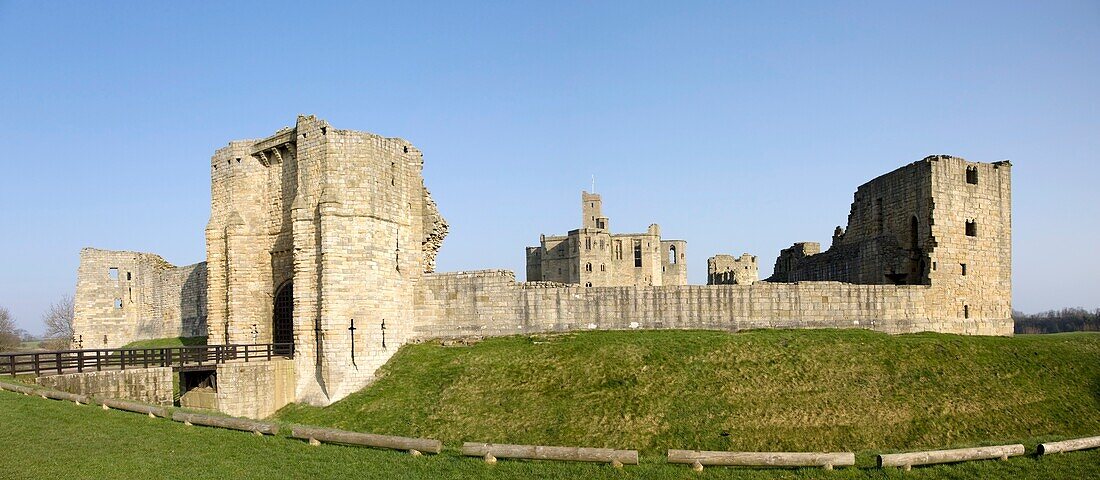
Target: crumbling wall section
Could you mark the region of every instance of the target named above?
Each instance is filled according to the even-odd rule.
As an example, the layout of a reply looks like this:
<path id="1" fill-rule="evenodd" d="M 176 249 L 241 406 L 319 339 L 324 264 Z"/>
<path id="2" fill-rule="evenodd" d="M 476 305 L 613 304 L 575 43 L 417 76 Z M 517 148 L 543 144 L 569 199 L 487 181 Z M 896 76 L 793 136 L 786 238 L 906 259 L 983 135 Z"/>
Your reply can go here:
<path id="1" fill-rule="evenodd" d="M 738 257 L 734 257 L 730 255 L 719 254 L 708 259 L 708 285 L 751 285 L 759 280 L 759 271 L 756 256 L 745 253 Z"/>
<path id="2" fill-rule="evenodd" d="M 798 243 L 780 253 L 773 275 L 767 280 L 775 282 L 812 281 L 839 281 L 862 284 L 892 284 L 927 285 L 930 264 L 928 251 L 935 246 L 931 231 L 933 209 L 931 164 L 925 159 L 902 167 L 874 179 L 858 187 L 853 199 L 846 229 L 837 228 L 830 249 L 820 254 L 809 247 L 818 245 L 810 242 Z"/>
<path id="3" fill-rule="evenodd" d="M 207 333 L 206 287 L 207 283 L 205 262 L 176 268 L 156 254 L 86 248 L 81 250 L 74 301 L 74 348 L 116 348 L 138 340 L 186 336 L 201 336 Z"/>

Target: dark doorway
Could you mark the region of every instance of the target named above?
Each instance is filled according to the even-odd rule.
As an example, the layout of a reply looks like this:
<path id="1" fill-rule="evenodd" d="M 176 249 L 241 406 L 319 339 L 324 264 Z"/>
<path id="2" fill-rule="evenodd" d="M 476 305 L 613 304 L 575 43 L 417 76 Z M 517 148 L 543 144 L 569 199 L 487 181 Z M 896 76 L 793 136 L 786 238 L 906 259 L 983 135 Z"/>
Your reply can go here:
<path id="1" fill-rule="evenodd" d="M 291 282 L 288 282 L 281 287 L 276 296 L 274 301 L 273 316 L 273 342 L 277 345 L 276 350 L 280 351 L 285 350 L 292 350 L 294 341 L 293 330 L 293 288 Z"/>

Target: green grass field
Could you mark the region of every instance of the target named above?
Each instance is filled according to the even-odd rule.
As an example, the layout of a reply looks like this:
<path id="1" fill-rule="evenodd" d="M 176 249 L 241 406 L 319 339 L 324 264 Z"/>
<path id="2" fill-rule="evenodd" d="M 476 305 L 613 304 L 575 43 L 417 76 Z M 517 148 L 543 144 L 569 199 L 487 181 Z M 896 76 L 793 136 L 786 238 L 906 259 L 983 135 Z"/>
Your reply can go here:
<path id="1" fill-rule="evenodd" d="M 445 347 L 429 343 L 402 347 L 371 387 L 327 408 L 291 406 L 278 413 L 276 420 L 388 434 L 434 437 L 444 441 L 444 454 L 417 458 L 398 452 L 328 445 L 313 448 L 298 440 L 180 425 L 161 419 L 0 392 L 0 478 L 563 478 L 915 478 L 1092 478 L 1100 476 L 1100 450 L 1035 458 L 1035 445 L 1041 441 L 1100 434 L 1100 333 L 990 338 L 930 334 L 889 336 L 868 331 L 823 331 L 685 332 L 608 332 L 490 339 L 469 347 Z M 687 467 L 663 464 L 666 448 L 730 450 L 841 450 L 857 452 L 857 467 L 827 472 L 815 469 L 775 470 L 711 467 L 698 475 Z M 616 470 L 610 466 L 504 460 L 493 466 L 456 454 L 463 441 L 640 448 L 643 464 Z M 1027 457 L 919 468 L 909 472 L 873 468 L 873 455 L 887 451 L 970 446 L 997 443 L 1025 443 Z"/>
<path id="2" fill-rule="evenodd" d="M 980 479 L 995 478 L 1034 479 L 1095 477 L 1100 468 L 1100 450 L 1077 452 L 1040 458 L 1031 456 L 1014 458 L 1007 461 L 985 461 L 914 469 L 910 472 L 869 468 L 846 468 L 828 472 L 817 469 L 774 470 L 710 467 L 699 475 L 687 467 L 663 464 L 658 456 L 643 457 L 641 465 L 614 469 L 608 465 L 503 460 L 490 466 L 475 458 L 464 458 L 448 448 L 443 455 L 415 457 L 399 452 L 330 445 L 311 447 L 305 442 L 280 436 L 259 438 L 247 433 L 187 425 L 116 410 L 104 411 L 96 408 L 0 391 L 0 478 L 16 480 L 48 478 L 95 479 L 169 478 L 174 479 L 286 479 L 299 478 L 400 480 L 433 478 L 540 479 L 709 479 L 730 478 L 767 480 L 780 479 Z"/>

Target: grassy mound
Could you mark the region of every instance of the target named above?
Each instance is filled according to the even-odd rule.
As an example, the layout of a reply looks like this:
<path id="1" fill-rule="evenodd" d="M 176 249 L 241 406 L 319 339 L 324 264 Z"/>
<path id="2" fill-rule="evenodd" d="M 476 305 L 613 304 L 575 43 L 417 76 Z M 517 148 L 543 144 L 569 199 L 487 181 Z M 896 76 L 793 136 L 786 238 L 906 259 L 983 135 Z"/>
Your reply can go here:
<path id="1" fill-rule="evenodd" d="M 277 413 L 278 420 L 380 433 L 439 438 L 451 446 L 463 441 L 635 448 L 653 456 L 669 448 L 721 450 L 811 450 L 878 451 L 967 446 L 1037 438 L 1100 435 L 1100 334 L 1069 334 L 999 338 L 925 334 L 893 336 L 860 330 L 772 331 L 733 333 L 698 331 L 593 332 L 573 334 L 489 339 L 469 347 L 444 347 L 437 344 L 405 345 L 381 371 L 381 378 L 372 386 L 326 408 L 292 405 Z"/>
<path id="2" fill-rule="evenodd" d="M 201 336 L 199 337 L 174 337 L 144 340 L 132 342 L 121 348 L 166 348 L 188 346 L 201 346 L 207 344 L 207 336 Z"/>

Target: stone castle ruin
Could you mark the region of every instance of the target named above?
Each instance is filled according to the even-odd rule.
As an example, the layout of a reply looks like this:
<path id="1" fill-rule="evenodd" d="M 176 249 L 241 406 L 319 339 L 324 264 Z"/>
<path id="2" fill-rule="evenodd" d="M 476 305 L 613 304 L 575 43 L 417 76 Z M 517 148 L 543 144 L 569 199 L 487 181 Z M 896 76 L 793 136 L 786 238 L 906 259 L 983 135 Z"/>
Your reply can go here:
<path id="1" fill-rule="evenodd" d="M 716 255 L 708 259 L 708 285 L 726 285 L 730 284 L 741 285 L 751 285 L 759 280 L 759 274 L 756 256 L 745 253 L 738 257 L 722 254 Z"/>
<path id="2" fill-rule="evenodd" d="M 581 284 L 590 287 L 687 285 L 686 242 L 681 240 L 662 240 L 659 225 L 651 224 L 645 233 L 623 234 L 611 234 L 608 219 L 602 215 L 602 199 L 597 193 L 581 192 L 582 228 L 570 231 L 566 236 L 541 236 L 539 247 L 527 247 L 527 281 L 542 281 L 569 284 Z"/>
<path id="3" fill-rule="evenodd" d="M 406 140 L 335 128 L 313 116 L 299 116 L 295 125 L 264 139 L 234 141 L 215 152 L 210 162 L 212 202 L 204 263 L 176 268 L 153 254 L 83 249 L 76 293 L 75 341 L 82 348 L 116 347 L 142 339 L 206 334 L 210 344 L 292 343 L 294 368 L 279 382 L 290 383 L 289 400 L 325 406 L 371 383 L 378 368 L 405 343 L 430 339 L 609 329 L 865 328 L 891 333 L 929 331 L 981 335 L 1011 335 L 1010 163 L 974 163 L 948 156 L 931 156 L 866 183 L 857 190 L 846 229 L 837 231 L 828 251 L 804 242 L 781 252 L 772 278 L 758 282 L 755 256 L 717 256 L 708 263 L 708 285 L 686 285 L 686 241 L 662 240 L 656 224 L 641 234 L 612 234 L 598 195 L 582 192 L 582 225 L 564 236 L 543 236 L 540 246 L 527 248 L 528 282 L 517 282 L 511 270 L 434 273 L 435 257 L 449 229 L 422 180 L 422 153 Z"/>

